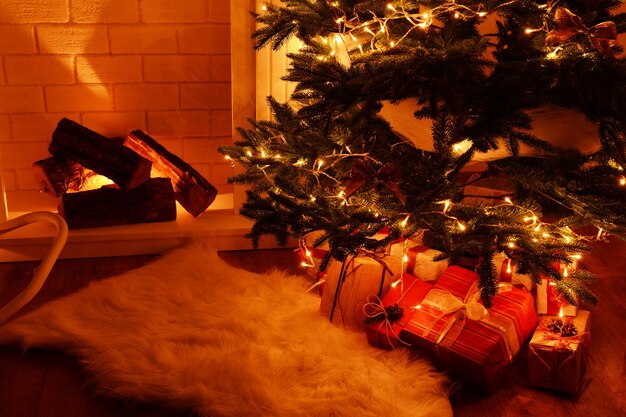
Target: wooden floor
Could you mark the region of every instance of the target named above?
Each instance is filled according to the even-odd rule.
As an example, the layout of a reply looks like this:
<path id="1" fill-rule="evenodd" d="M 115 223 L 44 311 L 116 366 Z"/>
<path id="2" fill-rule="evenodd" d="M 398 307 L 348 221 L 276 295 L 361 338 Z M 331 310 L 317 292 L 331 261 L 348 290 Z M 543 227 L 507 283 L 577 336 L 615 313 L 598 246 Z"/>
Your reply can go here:
<path id="1" fill-rule="evenodd" d="M 510 370 L 510 377 L 497 392 L 489 396 L 476 394 L 463 387 L 458 388 L 451 398 L 456 417 L 507 417 L 511 416 L 564 417 L 605 417 L 626 415 L 625 385 L 626 297 L 626 243 L 614 242 L 610 244 L 597 244 L 593 254 L 586 257 L 585 262 L 588 268 L 598 274 L 600 281 L 594 289 L 602 302 L 592 310 L 592 345 L 590 351 L 592 360 L 588 374 L 590 383 L 576 401 L 555 393 L 528 388 L 526 378 L 527 350 L 523 349 Z M 22 351 L 5 347 L 0 349 L 0 417 L 187 417 L 189 413 L 175 413 L 154 405 L 128 403 L 97 397 L 84 384 L 84 377 L 75 358 L 60 352 L 41 350 Z M 35 308 L 45 302 L 71 293 L 87 285 L 90 281 L 99 280 L 145 264 L 155 259 L 155 255 L 129 257 L 104 258 L 58 261 L 42 291 L 20 314 Z M 225 252 L 220 255 L 231 264 L 256 272 L 262 272 L 274 266 L 294 272 L 299 271 L 297 259 L 291 250 L 265 250 L 260 251 Z M 30 278 L 36 262 L 0 264 L 0 306 L 19 292 Z"/>

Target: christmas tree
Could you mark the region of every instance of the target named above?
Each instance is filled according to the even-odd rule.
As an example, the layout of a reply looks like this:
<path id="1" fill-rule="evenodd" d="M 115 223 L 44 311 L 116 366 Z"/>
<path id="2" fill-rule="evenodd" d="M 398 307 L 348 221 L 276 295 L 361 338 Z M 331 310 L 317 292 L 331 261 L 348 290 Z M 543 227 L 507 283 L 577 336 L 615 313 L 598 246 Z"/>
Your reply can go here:
<path id="1" fill-rule="evenodd" d="M 577 298 L 594 303 L 596 298 L 586 285 L 595 278 L 589 271 L 567 269 L 581 254 L 590 250 L 589 242 L 610 235 L 626 238 L 626 153 L 626 67 L 616 35 L 626 29 L 626 15 L 613 12 L 622 2 L 615 0 L 530 1 L 526 0 L 463 1 L 447 0 L 425 1 L 285 0 L 278 4 L 267 4 L 255 19 L 262 25 L 254 34 L 257 48 L 279 48 L 289 37 L 299 38 L 301 50 L 291 54 L 287 80 L 297 84 L 288 104 L 269 99 L 273 121 L 254 121 L 251 129 L 238 129 L 241 137 L 234 145 L 219 148 L 226 158 L 244 166 L 244 172 L 231 178 L 232 183 L 250 185 L 241 213 L 255 221 L 248 235 L 256 245 L 261 235 L 274 235 L 280 244 L 316 232 L 318 237 L 311 246 L 328 245 L 329 255 L 320 266 L 323 270 L 331 257 L 340 261 L 361 251 L 375 251 L 400 238 L 422 237 L 426 244 L 443 252 L 453 261 L 467 255 L 476 259 L 482 300 L 488 306 L 498 284 L 492 259 L 501 252 L 514 262 L 519 272 L 553 280 L 560 294 L 573 304 Z M 586 143 L 585 149 L 556 145 L 533 130 L 537 110 L 559 108 L 592 122 L 597 134 L 581 138 L 572 136 L 567 143 Z M 396 103 L 412 105 L 414 127 L 401 133 L 388 118 Z M 510 184 L 499 196 L 472 196 L 472 185 L 496 178 Z M 483 169 L 475 170 L 477 160 L 486 160 Z"/>

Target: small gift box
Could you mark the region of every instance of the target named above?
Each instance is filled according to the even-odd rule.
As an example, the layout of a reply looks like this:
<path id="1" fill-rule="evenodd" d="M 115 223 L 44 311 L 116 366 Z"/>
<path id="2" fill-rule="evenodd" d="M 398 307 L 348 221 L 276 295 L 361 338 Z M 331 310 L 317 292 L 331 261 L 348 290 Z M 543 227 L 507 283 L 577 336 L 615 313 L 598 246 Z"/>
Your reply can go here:
<path id="1" fill-rule="evenodd" d="M 370 296 L 382 297 L 389 289 L 392 283 L 401 276 L 400 265 L 400 260 L 396 258 L 382 254 L 368 254 L 348 258 L 345 262 L 332 261 L 327 269 L 320 307 L 320 312 L 329 318 L 335 324 L 360 331 L 364 325 L 365 315 L 363 308 Z"/>
<path id="2" fill-rule="evenodd" d="M 537 285 L 536 300 L 536 309 L 538 314 L 545 315 L 556 315 L 572 317 L 576 316 L 578 310 L 577 306 L 571 305 L 560 295 L 556 292 L 556 284 L 548 279 L 542 278 L 541 283 Z"/>
<path id="3" fill-rule="evenodd" d="M 529 344 L 528 364 L 529 376 L 529 384 L 535 387 L 546 388 L 575 394 L 581 387 L 586 368 L 587 351 L 590 341 L 590 315 L 588 311 L 580 310 L 574 318 L 561 318 L 557 316 L 545 316 L 541 318 L 541 322 L 534 334 Z"/>
<path id="4" fill-rule="evenodd" d="M 521 274 L 517 272 L 517 266 L 515 262 L 501 253 L 500 253 L 493 257 L 493 263 L 496 269 L 498 276 L 498 280 L 501 282 L 507 282 L 517 286 L 522 286 L 531 292 L 534 289 L 536 285 L 531 276 L 527 274 Z"/>
<path id="5" fill-rule="evenodd" d="M 390 252 L 391 256 L 399 257 L 400 259 L 404 258 L 405 272 L 406 272 L 425 281 L 436 281 L 443 273 L 448 268 L 449 264 L 447 259 L 436 261 L 432 260 L 443 253 L 420 244 L 413 244 L 409 242 L 399 242 L 391 246 Z"/>
<path id="6" fill-rule="evenodd" d="M 429 350 L 436 355 L 441 366 L 477 387 L 487 391 L 492 391 L 508 369 L 509 365 L 518 352 L 521 344 L 529 337 L 536 324 L 537 319 L 532 296 L 528 291 L 508 284 L 500 284 L 499 292 L 493 299 L 492 309 L 486 310 L 481 304 L 477 286 L 477 277 L 475 273 L 456 266 L 448 268 L 435 284 L 428 288 L 426 282 L 419 286 L 409 286 L 404 294 L 399 296 L 409 300 L 413 308 L 403 310 L 404 315 L 401 319 L 384 326 L 377 324 L 369 326 L 368 339 L 378 345 L 386 340 L 390 329 L 395 331 L 391 336 L 397 334 L 402 343 Z M 396 293 L 391 291 L 381 305 L 387 306 L 395 303 Z"/>
<path id="7" fill-rule="evenodd" d="M 423 281 L 405 272 L 398 284 L 392 286 L 382 300 L 371 297 L 364 310 L 367 317 L 365 330 L 368 340 L 371 345 L 387 349 L 391 349 L 408 344 L 400 339 L 400 332 L 406 323 L 411 317 L 416 306 L 418 306 L 432 287 L 432 284 Z"/>

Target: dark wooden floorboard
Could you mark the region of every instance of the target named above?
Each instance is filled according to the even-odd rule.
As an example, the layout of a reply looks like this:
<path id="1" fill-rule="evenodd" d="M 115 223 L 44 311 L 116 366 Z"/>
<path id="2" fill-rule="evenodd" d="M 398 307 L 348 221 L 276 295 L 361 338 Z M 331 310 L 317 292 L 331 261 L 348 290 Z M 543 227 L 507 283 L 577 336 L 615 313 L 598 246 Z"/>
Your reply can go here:
<path id="1" fill-rule="evenodd" d="M 511 417 L 515 416 L 546 417 L 606 417 L 626 415 L 625 382 L 626 301 L 626 244 L 618 241 L 607 244 L 597 244 L 593 253 L 584 260 L 587 267 L 599 275 L 600 282 L 593 288 L 601 300 L 599 305 L 592 309 L 592 345 L 590 351 L 592 359 L 588 376 L 591 382 L 577 400 L 573 401 L 565 395 L 529 388 L 526 377 L 526 349 L 522 350 L 509 372 L 510 377 L 497 392 L 489 396 L 479 395 L 461 386 L 451 397 L 456 417 Z M 99 397 L 85 382 L 87 378 L 82 372 L 76 358 L 60 352 L 35 349 L 24 352 L 13 348 L 0 348 L 0 417 L 187 417 L 190 413 L 176 413 L 155 405 L 130 403 L 126 401 Z M 72 293 L 93 281 L 103 279 L 143 265 L 154 260 L 158 256 L 134 256 L 58 261 L 41 292 L 19 314 L 29 311 L 48 301 Z M 230 264 L 256 272 L 264 272 L 275 267 L 293 272 L 302 272 L 298 266 L 298 260 L 291 250 L 225 252 L 220 255 Z M 36 262 L 0 263 L 0 306 L 5 303 L 21 290 L 31 277 Z"/>

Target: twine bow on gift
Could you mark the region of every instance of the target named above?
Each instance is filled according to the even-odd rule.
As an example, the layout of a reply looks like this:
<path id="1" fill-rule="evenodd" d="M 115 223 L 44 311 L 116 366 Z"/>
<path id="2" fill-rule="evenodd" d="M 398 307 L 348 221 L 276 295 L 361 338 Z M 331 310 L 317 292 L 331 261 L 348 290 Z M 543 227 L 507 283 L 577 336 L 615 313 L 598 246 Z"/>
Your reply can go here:
<path id="1" fill-rule="evenodd" d="M 379 297 L 372 295 L 368 297 L 368 301 L 363 307 L 363 312 L 366 317 L 365 324 L 370 325 L 380 322 L 375 334 L 380 335 L 382 328 L 384 327 L 388 344 L 393 350 L 395 347 L 391 340 L 390 333 L 394 339 L 405 345 L 410 346 L 410 344 L 404 341 L 398 336 L 394 330 L 395 322 L 403 317 L 404 311 L 398 304 L 385 307 Z"/>
<path id="2" fill-rule="evenodd" d="M 489 315 L 487 310 L 480 302 L 480 292 L 479 294 L 477 283 L 474 283 L 463 300 L 449 292 L 444 290 L 434 289 L 430 290 L 420 305 L 429 305 L 434 307 L 441 312 L 431 323 L 428 328 L 424 331 L 423 336 L 426 337 L 432 330 L 437 323 L 446 316 L 455 313 L 446 323 L 435 343 L 436 346 L 440 345 L 456 322 L 461 319 L 466 317 L 494 329 L 502 336 L 505 343 L 509 358 L 512 359 L 519 346 L 519 342 L 515 343 L 517 339 L 508 333 L 506 328 L 489 319 Z M 509 283 L 500 283 L 498 286 L 498 292 L 511 291 L 513 286 Z M 453 343 L 459 333 L 457 333 L 450 342 Z"/>
<path id="3" fill-rule="evenodd" d="M 617 44 L 617 32 L 615 23 L 611 21 L 603 22 L 588 28 L 582 18 L 563 7 L 558 7 L 555 13 L 555 19 L 557 23 L 557 28 L 549 32 L 546 37 L 546 45 L 554 45 L 566 42 L 578 34 L 585 34 L 597 50 L 605 57 L 613 58 L 614 56 L 611 47 Z"/>
<path id="4" fill-rule="evenodd" d="M 356 161 L 353 166 L 344 191 L 348 197 L 355 193 L 369 181 L 378 180 L 385 184 L 403 204 L 406 202 L 406 197 L 400 189 L 398 184 L 401 180 L 401 174 L 397 164 L 390 163 L 384 164 L 377 172 L 368 164 L 363 161 Z"/>

